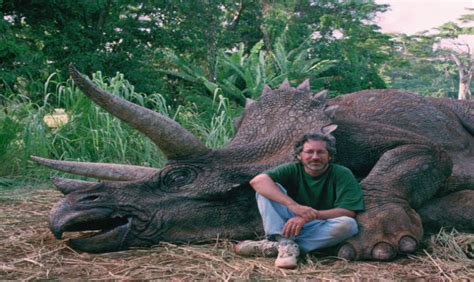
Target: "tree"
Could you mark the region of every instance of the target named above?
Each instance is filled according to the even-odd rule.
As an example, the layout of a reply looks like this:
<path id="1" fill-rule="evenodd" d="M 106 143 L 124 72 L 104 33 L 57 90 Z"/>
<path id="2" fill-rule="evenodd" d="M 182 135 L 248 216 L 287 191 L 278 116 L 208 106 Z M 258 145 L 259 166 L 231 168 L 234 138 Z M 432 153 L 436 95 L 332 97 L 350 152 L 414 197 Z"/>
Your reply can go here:
<path id="1" fill-rule="evenodd" d="M 458 99 L 460 100 L 471 99 L 472 95 L 470 88 L 472 80 L 474 73 L 474 59 L 469 51 L 468 56 L 471 57 L 467 59 L 467 65 L 464 64 L 458 56 L 457 54 L 453 53 L 451 55 L 452 60 L 454 61 L 457 67 L 459 76 Z"/>
<path id="2" fill-rule="evenodd" d="M 424 96 L 447 97 L 454 97 L 456 94 L 456 75 L 455 70 L 446 57 L 442 50 L 433 48 L 436 42 L 434 37 L 423 32 L 413 35 L 396 34 L 392 35 L 394 44 L 393 55 L 393 59 L 384 64 L 381 69 L 384 79 L 391 88 L 403 89 L 415 92 Z"/>
<path id="3" fill-rule="evenodd" d="M 432 32 L 425 31 L 412 36 L 400 35 L 395 38 L 398 44 L 398 54 L 396 62 L 385 68 L 385 74 L 392 79 L 391 84 L 392 87 L 405 87 L 427 95 L 456 97 L 459 99 L 471 99 L 472 95 L 470 90 L 471 86 L 474 68 L 474 52 L 469 44 L 463 43 L 460 38 L 467 35 L 474 35 L 474 28 L 461 25 L 469 23 L 474 20 L 474 14 L 467 14 L 460 18 L 462 24 L 458 24 L 454 22 L 448 22 L 438 27 Z M 405 78 L 401 80 L 396 77 L 397 73 L 405 73 Z M 410 77 L 406 77 L 407 73 L 411 73 Z M 406 62 L 404 67 L 400 62 Z M 396 76 L 388 74 L 391 72 Z"/>
<path id="4" fill-rule="evenodd" d="M 334 1 L 330 0 L 310 1 L 296 1 L 294 7 L 295 11 L 288 22 L 288 41 L 291 45 L 286 47 L 290 49 L 298 45 L 307 38 L 312 38 L 311 55 L 322 60 L 337 60 L 337 67 L 330 69 L 326 74 L 330 79 L 324 82 L 322 86 L 340 93 L 346 93 L 363 89 L 374 88 L 386 88 L 385 83 L 381 78 L 378 70 L 383 63 L 390 59 L 391 53 L 391 46 L 390 37 L 381 33 L 378 26 L 372 23 L 377 13 L 383 12 L 387 9 L 388 5 L 379 5 L 370 0 L 358 1 Z"/>
<path id="5" fill-rule="evenodd" d="M 48 77 L 49 73 L 47 59 L 42 52 L 44 46 L 38 43 L 33 39 L 35 36 L 30 26 L 26 22 L 14 17 L 6 15 L 0 11 L 0 93 L 6 94 L 15 92 L 21 95 L 28 96 L 28 93 L 34 92 L 40 90 L 43 82 Z"/>
<path id="6" fill-rule="evenodd" d="M 458 73 L 458 99 L 462 100 L 465 99 L 471 99 L 472 95 L 470 89 L 472 80 L 474 73 L 474 53 L 468 44 L 464 44 L 459 42 L 458 38 L 463 35 L 474 35 L 474 28 L 470 27 L 463 27 L 453 22 L 448 22 L 437 28 L 438 33 L 434 35 L 438 41 L 449 40 L 450 46 L 444 49 L 448 57 L 455 63 Z M 474 14 L 467 14 L 460 18 L 461 22 L 465 24 L 474 21 Z M 473 11 L 474 9 L 468 9 Z"/>
<path id="7" fill-rule="evenodd" d="M 254 23 L 260 26 L 263 50 L 275 54 L 275 47 L 278 42 L 283 43 L 282 48 L 290 53 L 304 44 L 307 51 L 306 59 L 309 66 L 312 60 L 321 61 L 336 61 L 337 67 L 330 69 L 326 69 L 326 73 L 318 75 L 326 79 L 314 80 L 315 89 L 326 88 L 332 90 L 333 94 L 344 93 L 369 88 L 385 88 L 385 84 L 379 74 L 378 68 L 391 57 L 389 36 L 381 34 L 377 25 L 369 24 L 377 12 L 381 12 L 386 9 L 386 5 L 377 5 L 372 1 L 310 1 L 306 0 L 288 1 L 264 1 L 252 7 L 261 9 L 261 20 Z M 163 61 L 159 68 L 165 69 L 172 73 L 179 73 L 187 78 L 173 85 L 190 92 L 196 90 L 196 81 L 206 81 L 207 85 L 204 89 L 211 91 L 216 88 L 207 86 L 221 83 L 219 77 L 222 73 L 209 76 L 209 68 L 202 68 L 203 64 L 198 62 L 195 57 L 188 56 L 190 49 L 186 52 L 177 52 L 178 48 L 174 48 L 174 54 L 179 55 L 179 62 L 175 59 Z M 246 89 L 242 85 L 255 85 L 248 79 L 243 79 L 240 83 L 240 87 L 231 91 L 224 91 L 240 97 L 236 100 L 242 100 L 243 96 L 255 96 L 238 94 Z M 222 44 L 213 45 L 220 46 L 222 52 L 237 54 L 243 49 L 235 46 Z M 251 46 L 246 43 L 243 48 L 244 53 L 241 57 L 251 56 Z M 247 3 L 240 1 L 244 10 L 249 8 Z M 250 69 L 258 70 L 258 64 L 254 64 Z M 218 35 L 227 29 L 219 27 Z M 224 32 L 220 38 L 228 38 Z M 337 37 L 336 33 L 345 34 L 341 37 Z M 234 9 L 228 8 L 228 10 L 242 11 L 239 9 Z M 219 63 L 219 53 L 215 62 Z M 192 76 L 187 77 L 183 71 Z M 183 68 L 176 65 L 187 65 Z M 225 89 L 224 85 L 220 85 L 221 89 Z M 210 62 L 208 57 L 204 62 Z M 315 36 L 316 33 L 323 36 Z M 261 77 L 255 74 L 255 78 Z"/>
<path id="8" fill-rule="evenodd" d="M 3 15 L 9 18 L 10 36 L 14 36 L 19 43 L 32 45 L 43 60 L 39 62 L 31 62 L 26 58 L 17 56 L 8 65 L 29 65 L 33 68 L 45 69 L 46 78 L 43 74 L 43 82 L 51 72 L 61 72 L 66 76 L 66 69 L 68 64 L 73 62 L 84 71 L 89 73 L 97 69 L 114 72 L 118 69 L 122 69 L 128 74 L 132 73 L 127 67 L 138 69 L 139 62 L 150 48 L 147 44 L 157 34 L 156 29 L 151 29 L 149 21 L 142 19 L 140 13 L 142 9 L 147 9 L 145 5 L 139 7 L 131 1 L 121 1 L 101 0 L 92 2 L 67 0 L 63 1 L 46 0 L 32 1 L 11 1 L 5 0 L 2 6 Z M 24 71 L 19 70 L 13 74 L 19 77 L 26 76 Z M 145 79 L 141 79 L 139 85 L 146 85 Z M 150 32 L 141 32 L 145 30 L 150 30 Z M 29 93 L 32 97 L 36 93 Z"/>
<path id="9" fill-rule="evenodd" d="M 175 81 L 156 69 L 174 68 L 164 60 L 166 52 L 170 50 L 178 54 L 189 63 L 201 69 L 207 80 L 215 82 L 217 78 L 217 59 L 220 52 L 237 52 L 243 42 L 245 54 L 249 54 L 256 43 L 263 39 L 265 50 L 271 50 L 279 38 L 285 37 L 284 50 L 293 50 L 309 39 L 311 43 L 308 47 L 308 60 L 337 60 L 339 66 L 329 71 L 325 76 L 334 78 L 322 82 L 320 86 L 342 93 L 366 88 L 385 87 L 378 73 L 378 66 L 389 58 L 385 48 L 390 48 L 388 37 L 381 34 L 376 26 L 370 23 L 376 13 L 384 10 L 386 6 L 377 4 L 372 0 L 356 1 L 322 0 L 318 1 L 306 0 L 277 1 L 225 0 L 171 1 L 150 0 L 146 1 L 132 0 L 63 1 L 49 0 L 2 0 L 1 4 L 2 20 L 1 27 L 6 33 L 0 47 L 2 58 L 12 58 L 2 61 L 2 70 L 6 70 L 1 87 L 16 94 L 22 81 L 37 81 L 39 85 L 36 89 L 25 91 L 32 99 L 41 99 L 41 85 L 51 73 L 55 72 L 67 78 L 66 66 L 73 61 L 84 74 L 100 70 L 111 76 L 120 71 L 137 87 L 137 91 L 150 93 L 156 91 L 171 93 L 185 89 L 189 85 L 177 85 Z M 344 35 L 338 39 L 337 33 Z"/>
<path id="10" fill-rule="evenodd" d="M 156 52 L 170 48 L 182 54 L 196 64 L 207 64 L 207 76 L 212 79 L 218 48 L 234 47 L 239 37 L 253 45 L 260 40 L 258 17 L 253 17 L 259 10 L 251 0 L 238 2 L 225 0 L 171 1 L 103 0 L 94 1 L 16 0 L 6 0 L 1 4 L 2 20 L 1 28 L 6 31 L 6 38 L 1 45 L 5 54 L 10 53 L 20 46 L 27 46 L 39 54 L 43 61 L 29 65 L 28 57 L 10 56 L 11 60 L 4 62 L 4 69 L 16 69 L 10 73 L 10 79 L 5 79 L 4 87 L 14 89 L 15 82 L 11 77 L 29 76 L 13 66 L 30 65 L 33 70 L 43 65 L 47 76 L 32 78 L 45 80 L 50 72 L 58 71 L 66 75 L 66 66 L 73 61 L 83 72 L 90 73 L 98 69 L 113 75 L 117 71 L 124 73 L 140 91 L 150 92 L 164 83 L 152 62 L 157 62 Z M 5 42 L 17 42 L 12 46 L 8 46 Z"/>

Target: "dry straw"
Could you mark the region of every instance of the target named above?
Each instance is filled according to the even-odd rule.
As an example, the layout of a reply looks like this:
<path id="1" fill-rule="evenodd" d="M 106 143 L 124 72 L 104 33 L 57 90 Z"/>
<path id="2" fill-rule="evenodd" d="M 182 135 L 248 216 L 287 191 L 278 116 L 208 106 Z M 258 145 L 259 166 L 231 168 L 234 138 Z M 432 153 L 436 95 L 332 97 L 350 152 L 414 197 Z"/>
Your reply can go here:
<path id="1" fill-rule="evenodd" d="M 97 255 L 77 252 L 67 246 L 64 241 L 56 240 L 47 228 L 47 215 L 50 208 L 61 196 L 53 190 L 15 190 L 0 192 L 0 279 L 34 280 L 39 279 L 155 279 L 178 280 L 202 280 L 289 279 L 355 280 L 378 279 L 403 280 L 407 279 L 474 280 L 474 264 L 472 258 L 466 255 L 473 248 L 474 235 L 443 232 L 426 239 L 428 247 L 413 256 L 398 259 L 392 262 L 350 262 L 331 257 L 317 256 L 309 256 L 304 259 L 297 270 L 282 270 L 274 268 L 272 258 L 245 258 L 235 255 L 232 251 L 233 241 L 217 239 L 210 243 L 195 245 L 177 245 L 165 242 L 147 250 L 135 250 Z"/>

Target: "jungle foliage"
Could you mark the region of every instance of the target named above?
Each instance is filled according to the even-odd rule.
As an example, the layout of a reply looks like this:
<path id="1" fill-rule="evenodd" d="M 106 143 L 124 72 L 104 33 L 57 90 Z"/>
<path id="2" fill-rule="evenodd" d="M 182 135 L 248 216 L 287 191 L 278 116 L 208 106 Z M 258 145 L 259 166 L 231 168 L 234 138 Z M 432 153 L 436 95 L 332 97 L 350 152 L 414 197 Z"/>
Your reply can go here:
<path id="1" fill-rule="evenodd" d="M 448 61 L 429 60 L 435 55 L 430 45 L 440 39 L 424 34 L 412 36 L 382 34 L 374 21 L 376 15 L 387 10 L 388 6 L 376 4 L 373 0 L 354 1 L 324 0 L 257 1 L 205 0 L 190 1 L 136 0 L 59 1 L 53 0 L 0 0 L 0 162 L 0 186 L 7 186 L 19 179 L 46 175 L 28 159 L 31 154 L 50 158 L 160 166 L 164 160 L 159 151 L 145 138 L 98 108 L 82 95 L 68 78 L 67 67 L 71 62 L 101 86 L 114 93 L 173 118 L 199 137 L 209 146 L 220 146 L 233 134 L 232 119 L 238 115 L 248 98 L 258 98 L 265 84 L 275 88 L 287 77 L 294 86 L 309 77 L 313 91 L 328 89 L 333 96 L 364 89 L 392 87 L 415 90 L 424 95 L 441 96 L 455 96 L 457 80 L 455 66 Z M 64 109 L 70 121 L 58 127 L 49 128 L 43 118 L 58 108 Z"/>
<path id="2" fill-rule="evenodd" d="M 89 74 L 98 70 L 111 76 L 120 71 L 140 91 L 146 93 L 157 91 L 182 98 L 181 91 L 191 88 L 188 81 L 178 81 L 159 70 L 183 71 L 169 61 L 169 52 L 176 54 L 188 65 L 195 67 L 206 80 L 214 82 L 227 71 L 218 69 L 226 64 L 218 61 L 224 58 L 222 54 L 246 56 L 260 48 L 266 57 L 274 56 L 279 63 L 287 64 L 285 56 L 304 45 L 306 52 L 295 67 L 303 69 L 315 61 L 336 61 L 338 66 L 318 75 L 328 77 L 318 87 L 324 87 L 339 93 L 345 93 L 370 87 L 385 87 L 377 72 L 377 68 L 389 59 L 390 38 L 380 33 L 377 26 L 371 23 L 377 12 L 383 12 L 387 6 L 376 4 L 372 1 L 297 0 L 293 1 L 208 0 L 190 1 L 164 1 L 108 0 L 89 1 L 21 0 L 1 0 L 0 89 L 9 94 L 22 93 L 36 101 L 41 99 L 42 84 L 52 72 L 56 72 L 64 81 L 67 77 L 66 66 L 73 61 L 82 72 Z M 245 92 L 247 86 L 245 78 L 239 77 L 236 87 Z M 203 95 L 209 89 L 203 88 L 184 96 Z M 253 60 L 251 67 L 260 68 L 258 60 Z M 271 83 L 275 75 L 270 75 L 267 79 L 264 83 Z M 232 64 L 238 63 L 234 57 Z"/>

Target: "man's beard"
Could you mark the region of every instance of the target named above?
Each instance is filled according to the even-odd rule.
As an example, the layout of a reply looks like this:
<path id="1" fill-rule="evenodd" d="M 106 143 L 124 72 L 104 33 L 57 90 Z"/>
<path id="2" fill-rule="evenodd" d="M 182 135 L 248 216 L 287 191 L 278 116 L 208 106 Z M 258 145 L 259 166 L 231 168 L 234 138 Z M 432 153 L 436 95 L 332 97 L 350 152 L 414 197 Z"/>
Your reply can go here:
<path id="1" fill-rule="evenodd" d="M 306 168 L 309 170 L 313 172 L 319 172 L 321 173 L 327 170 L 329 164 L 328 162 L 314 161 L 312 162 L 310 162 L 304 166 L 308 167 Z"/>

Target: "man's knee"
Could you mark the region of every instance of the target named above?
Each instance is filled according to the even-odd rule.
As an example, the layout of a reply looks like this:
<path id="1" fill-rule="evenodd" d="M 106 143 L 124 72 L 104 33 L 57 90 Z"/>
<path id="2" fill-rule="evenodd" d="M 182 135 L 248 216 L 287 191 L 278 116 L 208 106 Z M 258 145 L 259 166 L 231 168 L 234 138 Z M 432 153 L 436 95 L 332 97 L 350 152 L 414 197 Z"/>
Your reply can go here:
<path id="1" fill-rule="evenodd" d="M 341 240 L 344 240 L 353 236 L 357 234 L 358 232 L 358 225 L 355 219 L 350 217 L 344 216 L 332 219 L 334 221 L 332 226 L 331 235 L 337 238 L 341 238 Z"/>

